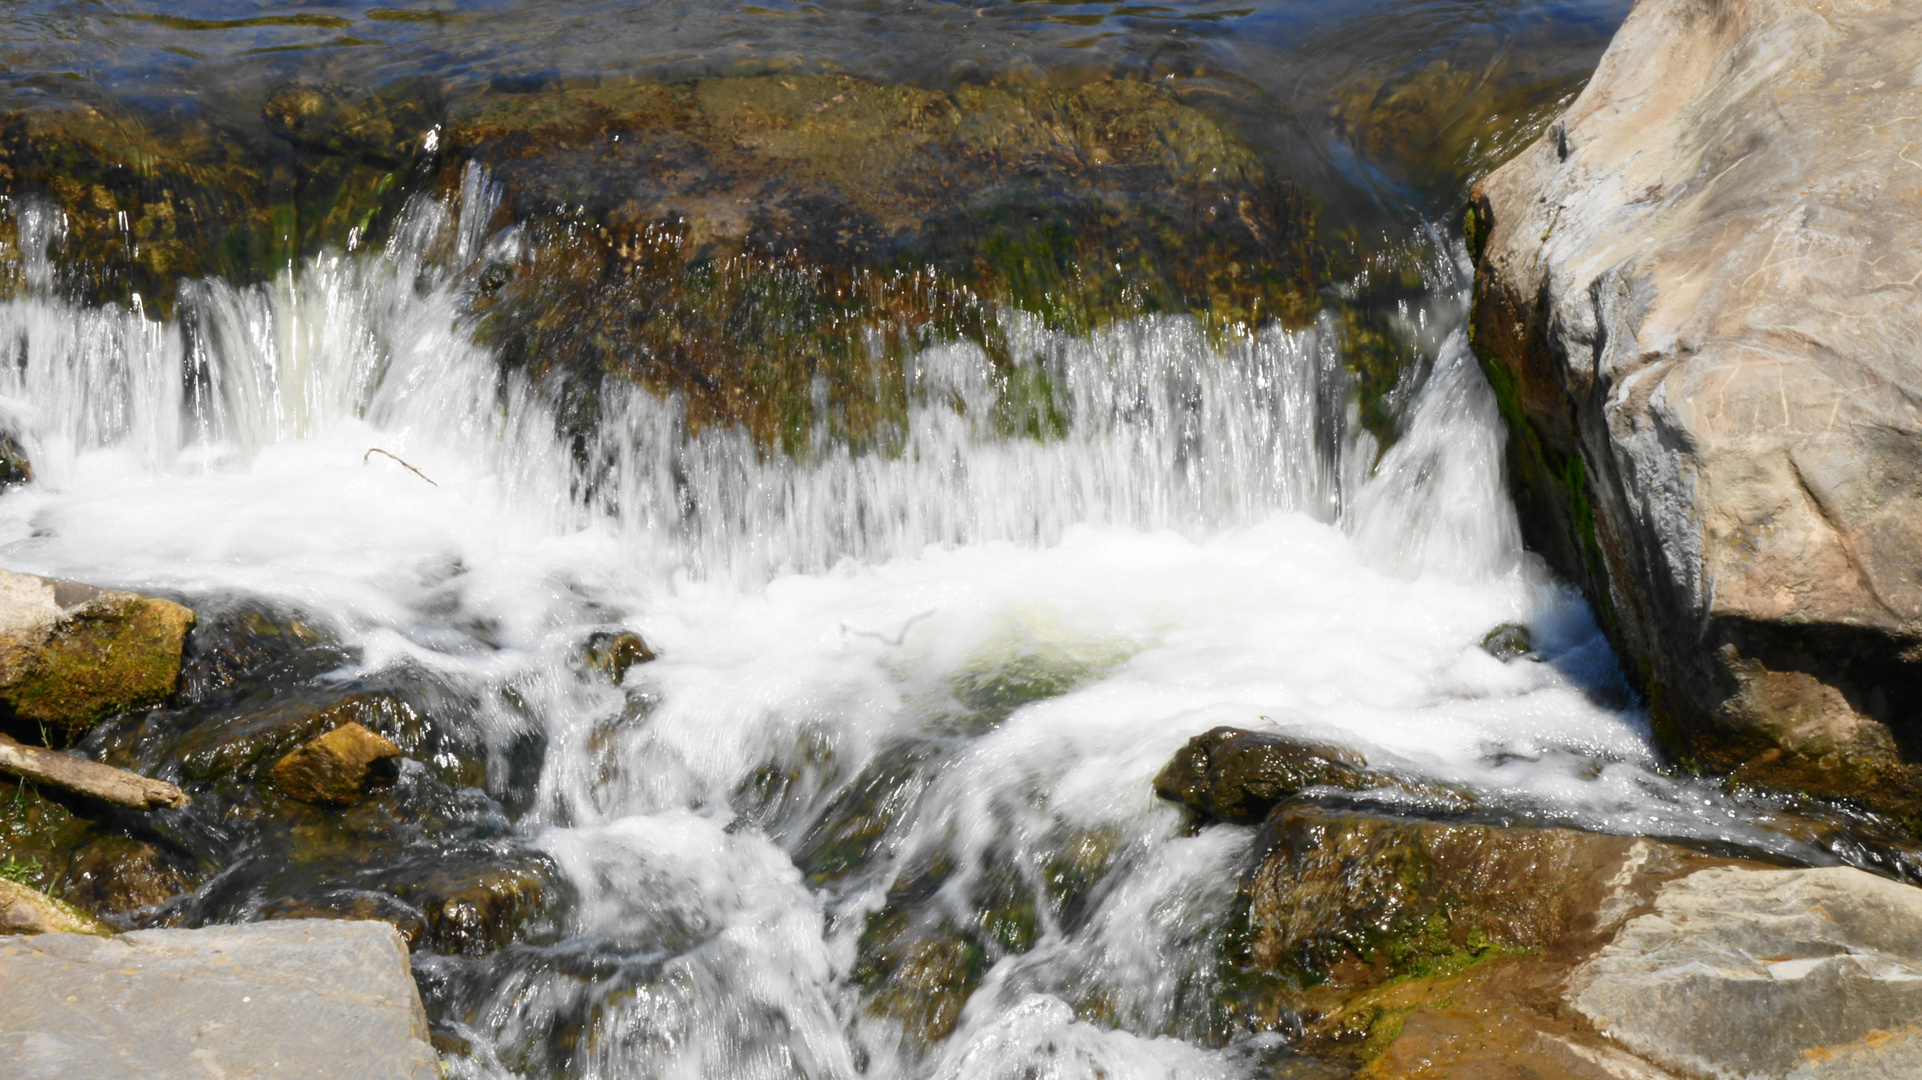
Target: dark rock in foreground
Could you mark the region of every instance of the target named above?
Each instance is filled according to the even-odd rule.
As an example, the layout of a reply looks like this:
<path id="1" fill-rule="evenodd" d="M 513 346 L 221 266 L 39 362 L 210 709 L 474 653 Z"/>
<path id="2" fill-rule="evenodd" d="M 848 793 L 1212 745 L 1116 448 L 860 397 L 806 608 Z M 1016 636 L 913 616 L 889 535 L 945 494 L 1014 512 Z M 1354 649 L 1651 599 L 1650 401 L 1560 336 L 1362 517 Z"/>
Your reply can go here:
<path id="1" fill-rule="evenodd" d="M 1922 376 L 1914 346 L 1922 325 L 1922 194 L 1913 149 L 1922 135 L 1915 72 L 1922 57 L 1922 25 L 1903 4 L 1827 5 L 1798 0 L 1652 0 L 1635 6 L 1586 90 L 1549 133 L 1479 185 L 1468 231 L 1480 253 L 1473 335 L 1511 429 L 1510 470 L 1529 543 L 1584 587 L 1649 706 L 1660 738 L 1683 762 L 1735 773 L 1742 782 L 1850 798 L 1913 822 L 1922 818 L 1922 573 Z"/>
<path id="2" fill-rule="evenodd" d="M 67 933 L 0 939 L 0 1057 L 16 1080 L 95 1080 L 102 1077 L 180 1078 L 274 1076 L 334 1080 L 347 1076 L 438 1080 L 439 1069 L 404 948 L 394 930 L 381 922 L 289 921 L 191 930 L 148 930 L 107 938 Z"/>

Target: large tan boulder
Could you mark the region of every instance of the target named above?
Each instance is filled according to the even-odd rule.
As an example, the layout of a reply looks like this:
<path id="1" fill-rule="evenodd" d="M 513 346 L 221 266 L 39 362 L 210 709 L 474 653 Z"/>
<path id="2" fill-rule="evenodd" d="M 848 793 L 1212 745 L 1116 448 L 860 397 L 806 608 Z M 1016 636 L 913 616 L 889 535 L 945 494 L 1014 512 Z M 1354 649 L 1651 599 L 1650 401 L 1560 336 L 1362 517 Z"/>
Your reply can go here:
<path id="1" fill-rule="evenodd" d="M 1478 186 L 1467 224 L 1479 260 L 1473 336 L 1511 427 L 1511 476 L 1531 544 L 1584 585 L 1650 706 L 1659 736 L 1682 760 L 1759 783 L 1856 798 L 1915 822 L 1922 813 L 1914 724 L 1922 715 L 1922 22 L 1911 5 L 1883 0 L 1644 0 L 1634 8 L 1586 89 L 1544 136 Z"/>
<path id="2" fill-rule="evenodd" d="M 0 570 L 0 719 L 45 727 L 52 738 L 75 738 L 100 719 L 124 711 L 163 704 L 172 694 L 179 678 L 185 637 L 195 620 L 192 610 L 170 601 L 71 582 Z"/>

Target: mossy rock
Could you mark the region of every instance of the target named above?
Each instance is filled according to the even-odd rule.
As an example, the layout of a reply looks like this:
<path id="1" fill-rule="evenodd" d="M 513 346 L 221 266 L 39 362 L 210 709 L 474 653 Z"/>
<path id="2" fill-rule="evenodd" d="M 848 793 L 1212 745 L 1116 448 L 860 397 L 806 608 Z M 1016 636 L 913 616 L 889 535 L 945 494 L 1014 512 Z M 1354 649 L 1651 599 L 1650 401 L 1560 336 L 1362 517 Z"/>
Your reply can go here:
<path id="1" fill-rule="evenodd" d="M 1479 979 L 1523 980 L 1529 1009 L 1550 1009 L 1561 978 L 1652 897 L 1663 882 L 1731 859 L 1657 841 L 1557 828 L 1411 819 L 1310 807 L 1282 807 L 1265 823 L 1235 908 L 1223 975 L 1229 1007 L 1243 1025 L 1300 1025 L 1305 1049 L 1376 1057 L 1399 1039 L 1401 1019 L 1417 1011 L 1450 1008 L 1457 988 Z"/>
<path id="2" fill-rule="evenodd" d="M 21 737 L 61 745 L 74 741 L 99 721 L 114 714 L 161 705 L 173 695 L 179 676 L 184 637 L 196 618 L 190 609 L 166 600 L 80 584 L 0 571 L 0 721 Z"/>
<path id="3" fill-rule="evenodd" d="M 57 889 L 65 877 L 74 851 L 99 834 L 97 823 L 74 813 L 64 802 L 51 798 L 31 782 L 0 773 L 0 875 L 41 890 Z"/>
<path id="4" fill-rule="evenodd" d="M 111 936 L 116 932 L 113 927 L 66 902 L 4 877 L 0 877 L 0 934 L 78 933 Z"/>

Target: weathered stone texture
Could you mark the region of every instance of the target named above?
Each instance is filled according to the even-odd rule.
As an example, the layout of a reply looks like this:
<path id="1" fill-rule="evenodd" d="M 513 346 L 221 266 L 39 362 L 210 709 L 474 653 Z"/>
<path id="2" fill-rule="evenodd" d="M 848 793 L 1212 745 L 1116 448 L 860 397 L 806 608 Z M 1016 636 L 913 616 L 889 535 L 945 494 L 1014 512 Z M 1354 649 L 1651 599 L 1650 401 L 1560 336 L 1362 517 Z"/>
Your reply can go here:
<path id="1" fill-rule="evenodd" d="M 437 1080 L 439 1070 L 404 949 L 396 932 L 384 923 L 298 920 L 195 930 L 150 930 L 107 939 L 67 933 L 0 940 L 0 1070 L 13 1080 L 77 1080 L 138 1075 L 145 1080 L 204 1080 L 208 1077 L 379 1078 Z"/>
<path id="2" fill-rule="evenodd" d="M 1663 1066 L 1694 1076 L 1741 1080 L 1753 1077 L 1861 1078 L 1917 1075 L 1922 1061 L 1922 891 L 1849 868 L 1771 871 L 1708 869 L 1664 887 L 1652 912 L 1631 920 L 1614 940 L 1573 974 L 1570 999 L 1576 1010 L 1621 1044 Z"/>
<path id="3" fill-rule="evenodd" d="M 1474 336 L 1511 426 L 1511 474 L 1530 542 L 1586 588 L 1650 702 L 1660 735 L 1680 757 L 1754 782 L 1851 797 L 1913 819 L 1922 809 L 1916 762 L 1922 694 L 1922 312 L 1922 24 L 1904 4 L 1863 0 L 1647 0 L 1634 9 L 1584 92 L 1547 134 L 1477 187 L 1468 232 L 1479 253 Z"/>

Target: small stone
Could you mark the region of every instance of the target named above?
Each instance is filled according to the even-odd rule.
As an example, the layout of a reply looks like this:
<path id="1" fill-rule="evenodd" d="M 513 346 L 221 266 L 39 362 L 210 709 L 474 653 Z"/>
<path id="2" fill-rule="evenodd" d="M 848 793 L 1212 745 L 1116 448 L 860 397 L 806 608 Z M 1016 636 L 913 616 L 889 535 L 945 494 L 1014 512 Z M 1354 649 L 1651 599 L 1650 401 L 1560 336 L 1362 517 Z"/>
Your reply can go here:
<path id="1" fill-rule="evenodd" d="M 1489 631 L 1481 640 L 1481 648 L 1495 658 L 1505 662 L 1527 655 L 1533 651 L 1532 634 L 1526 626 L 1514 623 L 1504 623 Z"/>
<path id="2" fill-rule="evenodd" d="M 357 723 L 350 721 L 307 743 L 280 759 L 271 772 L 273 786 L 284 795 L 310 802 L 349 803 L 357 800 L 372 782 L 393 776 L 391 767 L 383 769 L 381 765 L 397 757 L 400 751 L 394 743 Z"/>
<path id="3" fill-rule="evenodd" d="M 588 666 L 606 676 L 617 685 L 622 683 L 629 668 L 638 663 L 646 663 L 655 659 L 656 655 L 639 635 L 630 631 L 615 632 L 597 632 L 589 638 L 585 647 L 585 659 Z"/>
<path id="4" fill-rule="evenodd" d="M 73 906 L 39 891 L 5 878 L 0 878 L 0 934 L 72 933 L 110 936 L 115 933 L 113 928 Z"/>

